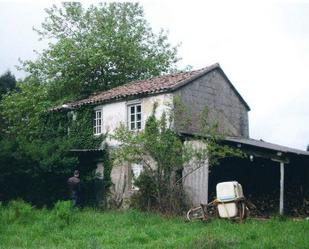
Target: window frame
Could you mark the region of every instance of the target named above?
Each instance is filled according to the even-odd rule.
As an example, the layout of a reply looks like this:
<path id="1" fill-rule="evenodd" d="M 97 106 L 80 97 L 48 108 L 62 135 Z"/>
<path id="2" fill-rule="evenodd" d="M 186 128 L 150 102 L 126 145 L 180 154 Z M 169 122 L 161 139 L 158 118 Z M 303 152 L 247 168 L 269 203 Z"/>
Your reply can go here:
<path id="1" fill-rule="evenodd" d="M 102 107 L 98 107 L 94 109 L 93 126 L 93 134 L 96 135 L 101 135 L 103 132 L 103 111 Z M 98 115 L 99 114 L 101 115 Z"/>
<path id="2" fill-rule="evenodd" d="M 136 102 L 131 102 L 127 103 L 127 126 L 130 131 L 139 131 L 143 129 L 143 118 L 142 105 L 141 101 L 134 101 Z M 140 108 L 139 112 L 138 110 L 138 105 Z M 134 110 L 132 113 L 132 108 L 134 108 Z M 138 114 L 141 117 L 139 118 L 138 119 Z M 139 128 L 138 125 L 138 124 L 140 124 Z M 132 126 L 133 123 L 133 128 Z"/>

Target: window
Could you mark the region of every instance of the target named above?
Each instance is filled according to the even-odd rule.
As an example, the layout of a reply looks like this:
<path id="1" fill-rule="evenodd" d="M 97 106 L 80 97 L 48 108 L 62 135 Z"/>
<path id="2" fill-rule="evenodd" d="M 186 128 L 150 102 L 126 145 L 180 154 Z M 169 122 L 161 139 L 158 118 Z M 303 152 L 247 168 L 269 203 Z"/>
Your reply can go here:
<path id="1" fill-rule="evenodd" d="M 102 132 L 102 122 L 103 124 L 102 119 L 103 115 L 102 114 L 102 110 L 95 110 L 94 123 L 94 134 L 101 134 Z"/>
<path id="2" fill-rule="evenodd" d="M 128 108 L 128 124 L 129 130 L 140 130 L 142 127 L 142 119 L 141 104 L 140 103 L 138 104 L 129 105 Z"/>

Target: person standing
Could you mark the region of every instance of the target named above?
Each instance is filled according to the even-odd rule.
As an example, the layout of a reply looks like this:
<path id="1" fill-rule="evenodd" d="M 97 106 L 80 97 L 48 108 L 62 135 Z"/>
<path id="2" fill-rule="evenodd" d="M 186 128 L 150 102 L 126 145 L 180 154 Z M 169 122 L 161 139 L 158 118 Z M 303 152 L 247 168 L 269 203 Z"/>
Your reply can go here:
<path id="1" fill-rule="evenodd" d="M 79 171 L 77 170 L 74 171 L 74 176 L 70 177 L 67 182 L 68 184 L 69 189 L 70 193 L 70 199 L 71 197 L 73 207 L 76 207 L 79 201 L 80 193 L 80 186 Z"/>

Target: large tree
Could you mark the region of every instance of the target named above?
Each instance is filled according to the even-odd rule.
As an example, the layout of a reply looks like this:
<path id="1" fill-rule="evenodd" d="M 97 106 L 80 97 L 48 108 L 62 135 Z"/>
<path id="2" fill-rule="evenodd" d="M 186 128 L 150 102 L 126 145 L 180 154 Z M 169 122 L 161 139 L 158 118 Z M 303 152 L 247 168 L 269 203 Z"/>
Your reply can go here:
<path id="1" fill-rule="evenodd" d="M 83 97 L 96 91 L 105 90 L 134 80 L 146 78 L 175 70 L 175 64 L 178 60 L 176 54 L 178 49 L 170 45 L 166 34 L 163 30 L 158 34 L 154 33 L 144 17 L 143 8 L 137 3 L 104 3 L 84 9 L 80 3 L 63 3 L 61 7 L 54 6 L 46 10 L 47 16 L 40 29 L 36 29 L 41 39 L 50 39 L 49 47 L 42 52 L 37 61 L 23 61 L 23 70 L 37 76 L 42 83 L 50 83 L 52 87 L 52 97 L 56 99 L 71 99 Z"/>

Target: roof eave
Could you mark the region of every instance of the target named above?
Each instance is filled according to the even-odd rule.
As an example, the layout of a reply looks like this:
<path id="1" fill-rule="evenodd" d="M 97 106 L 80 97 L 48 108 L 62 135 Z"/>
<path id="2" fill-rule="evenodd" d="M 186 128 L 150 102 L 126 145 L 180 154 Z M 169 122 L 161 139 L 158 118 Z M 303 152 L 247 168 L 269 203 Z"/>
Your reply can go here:
<path id="1" fill-rule="evenodd" d="M 157 95 L 159 94 L 172 92 L 172 89 L 166 88 L 165 89 L 161 89 L 156 91 L 152 91 L 141 93 L 125 95 L 121 96 L 117 96 L 109 99 L 105 99 L 96 101 L 85 102 L 78 104 L 70 106 L 70 110 L 74 110 L 80 108 L 80 107 L 88 105 L 88 106 L 104 104 L 111 103 L 119 101 L 122 101 L 131 98 L 145 97 L 148 96 Z M 60 106 L 61 107 L 58 107 L 50 109 L 51 112 L 55 111 L 62 111 L 65 109 Z"/>

